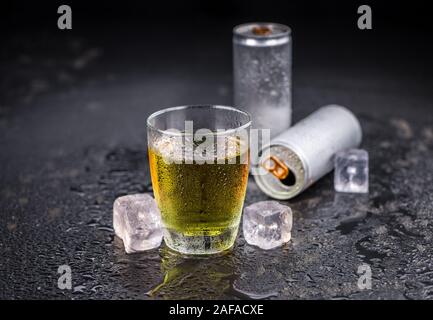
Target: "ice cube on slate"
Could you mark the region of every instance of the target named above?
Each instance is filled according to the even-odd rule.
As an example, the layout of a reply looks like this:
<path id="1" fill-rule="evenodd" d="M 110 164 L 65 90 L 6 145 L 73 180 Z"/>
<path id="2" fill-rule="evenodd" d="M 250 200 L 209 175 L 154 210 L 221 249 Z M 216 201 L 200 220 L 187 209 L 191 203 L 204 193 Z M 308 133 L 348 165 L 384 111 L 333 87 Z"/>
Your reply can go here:
<path id="1" fill-rule="evenodd" d="M 358 149 L 349 149 L 349 150 L 337 152 L 334 159 L 334 187 L 337 192 L 362 193 L 367 193 L 369 188 L 368 179 L 368 175 L 369 171 L 368 166 L 368 153 L 366 150 Z"/>
<path id="2" fill-rule="evenodd" d="M 248 206 L 244 209 L 243 220 L 243 234 L 247 243 L 257 246 L 263 249 L 271 249 L 279 246 L 287 242 L 291 239 L 292 219 L 292 212 L 290 207 L 281 204 L 276 201 L 261 201 Z"/>
<path id="3" fill-rule="evenodd" d="M 116 235 L 123 240 L 126 252 L 130 253 L 157 248 L 161 243 L 163 236 L 160 212 L 154 199 L 149 194 L 134 194 L 120 197 L 115 200 L 113 207 L 113 225 Z"/>

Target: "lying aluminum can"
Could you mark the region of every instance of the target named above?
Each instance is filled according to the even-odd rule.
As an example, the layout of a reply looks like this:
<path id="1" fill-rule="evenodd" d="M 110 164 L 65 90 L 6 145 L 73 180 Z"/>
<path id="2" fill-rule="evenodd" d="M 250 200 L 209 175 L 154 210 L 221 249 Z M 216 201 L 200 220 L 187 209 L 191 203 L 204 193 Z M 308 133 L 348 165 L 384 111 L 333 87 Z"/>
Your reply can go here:
<path id="1" fill-rule="evenodd" d="M 259 153 L 259 167 L 254 176 L 257 184 L 264 193 L 273 198 L 283 200 L 295 197 L 333 169 L 333 158 L 336 152 L 351 148 L 355 148 L 360 145 L 362 138 L 362 131 L 359 121 L 351 111 L 344 107 L 336 105 L 328 105 L 319 109 L 270 141 L 269 145 L 263 147 Z"/>

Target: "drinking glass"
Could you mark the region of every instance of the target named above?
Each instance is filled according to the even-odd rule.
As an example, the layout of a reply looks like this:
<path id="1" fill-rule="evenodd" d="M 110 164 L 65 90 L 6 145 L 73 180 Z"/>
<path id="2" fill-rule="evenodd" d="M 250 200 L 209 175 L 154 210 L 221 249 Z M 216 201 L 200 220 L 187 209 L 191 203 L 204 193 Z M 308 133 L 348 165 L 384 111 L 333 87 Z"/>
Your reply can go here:
<path id="1" fill-rule="evenodd" d="M 148 151 L 152 183 L 155 197 L 160 210 L 164 227 L 164 240 L 168 247 L 185 254 L 212 254 L 228 249 L 233 245 L 237 235 L 245 196 L 249 169 L 249 129 L 251 124 L 250 115 L 233 107 L 210 105 L 192 105 L 164 109 L 152 114 L 147 120 L 148 138 Z"/>

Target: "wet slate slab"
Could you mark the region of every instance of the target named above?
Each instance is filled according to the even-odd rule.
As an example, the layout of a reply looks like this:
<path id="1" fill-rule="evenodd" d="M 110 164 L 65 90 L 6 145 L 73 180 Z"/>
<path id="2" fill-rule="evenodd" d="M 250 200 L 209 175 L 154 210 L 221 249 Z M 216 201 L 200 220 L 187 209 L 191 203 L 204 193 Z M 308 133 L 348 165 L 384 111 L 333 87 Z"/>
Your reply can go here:
<path id="1" fill-rule="evenodd" d="M 408 299 L 433 299 L 433 131 L 428 84 L 414 85 L 411 80 L 396 78 L 379 71 L 358 72 L 358 77 L 352 77 L 353 70 L 337 70 L 334 74 L 300 65 L 295 76 L 295 119 L 299 119 L 323 104 L 334 102 L 349 106 L 360 118 L 364 133 L 363 147 L 370 152 L 370 193 L 366 195 L 337 194 L 333 190 L 332 175 L 328 175 L 297 198 L 286 202 L 294 211 L 294 226 L 291 243 L 267 252 L 248 245 L 240 234 L 232 251 L 219 256 L 191 258 L 172 252 L 165 247 L 139 254 L 127 255 L 112 228 L 112 203 L 117 196 L 139 192 L 152 192 L 147 164 L 144 118 L 159 106 L 207 101 L 230 104 L 230 66 L 210 66 L 206 74 L 191 74 L 181 67 L 177 69 L 140 66 L 141 56 L 137 54 L 129 62 L 109 68 L 118 56 L 107 46 L 99 48 L 98 43 L 72 37 L 63 40 L 66 53 L 59 54 L 19 45 L 14 50 L 20 54 L 3 56 L 2 67 L 9 80 L 1 82 L 3 96 L 0 107 L 0 143 L 2 147 L 0 185 L 0 298 L 97 299 L 175 299 L 210 299 L 217 298 L 240 299 L 378 299 L 385 298 Z M 357 285 L 359 266 L 365 263 L 371 265 L 373 281 L 371 290 L 360 290 Z M 57 285 L 59 265 L 70 265 L 72 272 L 72 290 L 60 290 Z M 250 178 L 245 204 L 267 199 Z M 183 57 L 192 63 L 193 57 Z M 130 65 L 136 63 L 137 70 Z"/>

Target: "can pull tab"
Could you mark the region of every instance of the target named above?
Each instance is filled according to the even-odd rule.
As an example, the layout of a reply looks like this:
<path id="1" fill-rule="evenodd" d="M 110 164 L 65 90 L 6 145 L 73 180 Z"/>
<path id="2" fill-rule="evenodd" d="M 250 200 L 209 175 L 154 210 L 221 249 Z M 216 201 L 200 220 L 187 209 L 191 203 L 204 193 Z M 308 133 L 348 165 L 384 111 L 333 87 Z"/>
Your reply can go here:
<path id="1" fill-rule="evenodd" d="M 276 177 L 281 180 L 285 179 L 289 174 L 289 170 L 288 168 L 281 160 L 274 156 L 271 156 L 268 158 L 263 162 L 262 161 L 262 166 Z"/>

